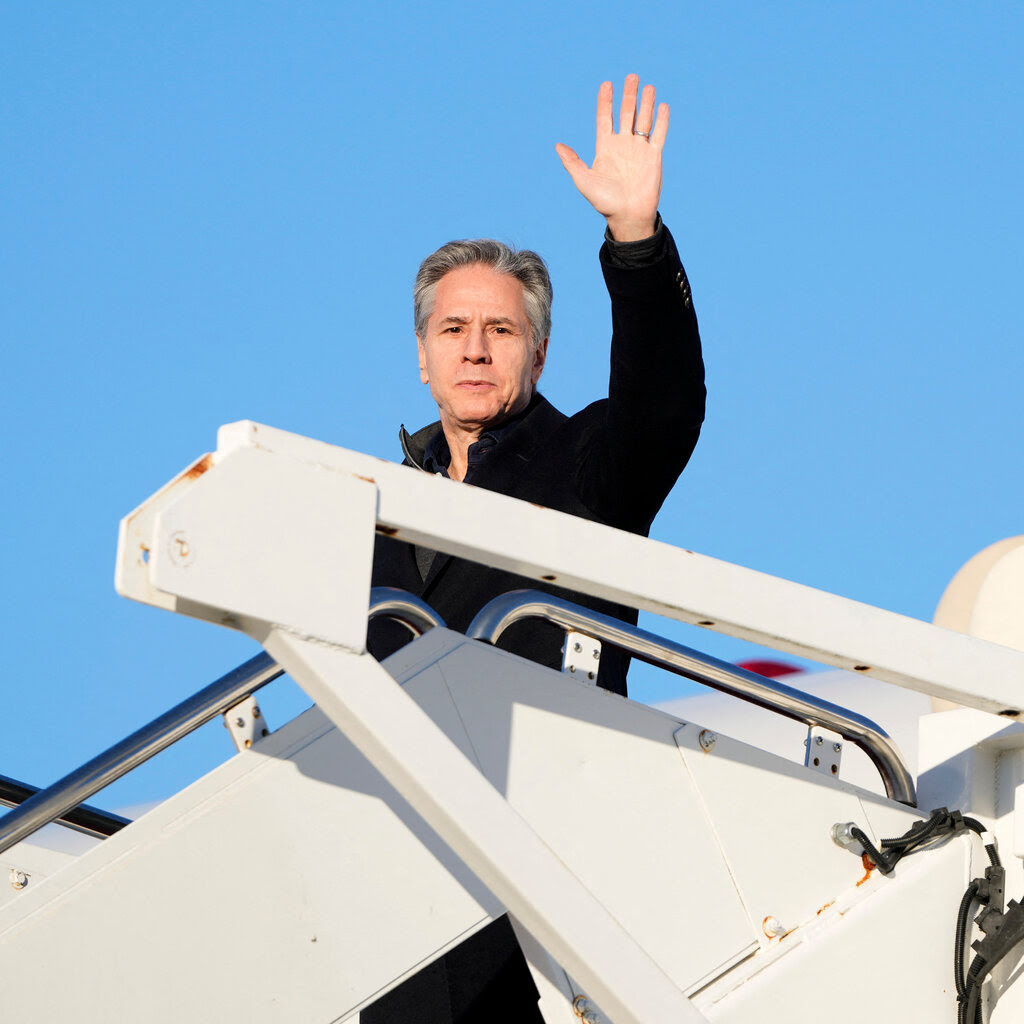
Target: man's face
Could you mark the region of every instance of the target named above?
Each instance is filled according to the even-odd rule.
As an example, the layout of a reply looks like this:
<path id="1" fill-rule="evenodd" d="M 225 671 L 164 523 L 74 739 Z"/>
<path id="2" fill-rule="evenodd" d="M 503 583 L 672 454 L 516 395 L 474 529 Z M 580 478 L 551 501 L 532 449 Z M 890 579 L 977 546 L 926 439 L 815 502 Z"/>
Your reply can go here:
<path id="1" fill-rule="evenodd" d="M 423 336 L 417 335 L 421 381 L 429 384 L 447 435 L 452 431 L 476 439 L 488 427 L 496 425 L 526 408 L 545 363 L 547 338 L 535 347 L 531 342 L 522 284 L 516 279 L 479 263 L 449 271 L 436 286 L 434 306 Z"/>

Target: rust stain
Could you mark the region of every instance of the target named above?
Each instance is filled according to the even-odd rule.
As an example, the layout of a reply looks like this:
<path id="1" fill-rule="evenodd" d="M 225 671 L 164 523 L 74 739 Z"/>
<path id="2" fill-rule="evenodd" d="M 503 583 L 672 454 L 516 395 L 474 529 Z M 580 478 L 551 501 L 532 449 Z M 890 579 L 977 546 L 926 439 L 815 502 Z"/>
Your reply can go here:
<path id="1" fill-rule="evenodd" d="M 875 868 L 874 864 L 866 853 L 862 855 L 862 863 L 865 869 L 865 876 L 855 883 L 858 887 L 862 885 L 870 879 L 872 873 Z"/>
<path id="2" fill-rule="evenodd" d="M 826 910 L 833 905 L 835 901 L 830 901 L 821 907 L 817 910 L 816 915 L 820 915 Z"/>
<path id="3" fill-rule="evenodd" d="M 376 483 L 375 479 L 371 477 L 365 476 L 358 474 L 354 474 L 357 478 L 375 485 Z"/>
<path id="4" fill-rule="evenodd" d="M 399 532 L 398 528 L 377 525 L 375 528 L 376 532 L 389 537 L 397 536 Z"/>
<path id="5" fill-rule="evenodd" d="M 192 480 L 196 479 L 208 471 L 213 466 L 213 455 L 208 453 L 199 460 L 183 473 L 182 479 L 188 480 Z"/>
<path id="6" fill-rule="evenodd" d="M 208 453 L 201 458 L 172 481 L 163 487 L 158 493 L 162 495 L 183 482 L 197 479 L 213 466 L 213 453 Z M 132 529 L 139 517 L 145 515 L 150 509 L 149 502 L 133 510 L 125 519 L 126 529 Z"/>

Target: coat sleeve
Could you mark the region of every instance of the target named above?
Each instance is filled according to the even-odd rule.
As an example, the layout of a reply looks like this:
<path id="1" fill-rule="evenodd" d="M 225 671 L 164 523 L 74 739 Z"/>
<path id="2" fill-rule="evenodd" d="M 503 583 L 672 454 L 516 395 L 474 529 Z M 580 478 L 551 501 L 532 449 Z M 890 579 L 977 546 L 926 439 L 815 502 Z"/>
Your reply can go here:
<path id="1" fill-rule="evenodd" d="M 576 486 L 582 502 L 603 520 L 620 528 L 644 534 L 690 457 L 698 439 L 705 409 L 705 384 L 700 338 L 690 287 L 672 236 L 662 227 L 663 243 L 653 258 L 631 266 L 614 258 L 607 242 L 601 251 L 602 267 L 611 302 L 613 328 L 608 399 L 596 407 L 593 428 L 582 441 L 576 460 Z"/>

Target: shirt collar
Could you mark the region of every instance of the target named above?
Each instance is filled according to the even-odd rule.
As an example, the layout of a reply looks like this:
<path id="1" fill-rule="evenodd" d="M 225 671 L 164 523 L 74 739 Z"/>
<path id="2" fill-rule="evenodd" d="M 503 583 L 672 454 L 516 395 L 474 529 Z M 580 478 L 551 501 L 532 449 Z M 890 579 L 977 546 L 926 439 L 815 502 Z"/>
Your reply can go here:
<path id="1" fill-rule="evenodd" d="M 496 426 L 489 428 L 482 433 L 476 442 L 470 445 L 467 452 L 467 471 L 463 482 L 469 482 L 473 472 L 482 462 L 521 421 L 529 409 L 529 405 L 527 409 Z M 442 428 L 429 441 L 425 450 L 422 464 L 425 471 L 447 477 L 451 459 L 451 452 Z"/>

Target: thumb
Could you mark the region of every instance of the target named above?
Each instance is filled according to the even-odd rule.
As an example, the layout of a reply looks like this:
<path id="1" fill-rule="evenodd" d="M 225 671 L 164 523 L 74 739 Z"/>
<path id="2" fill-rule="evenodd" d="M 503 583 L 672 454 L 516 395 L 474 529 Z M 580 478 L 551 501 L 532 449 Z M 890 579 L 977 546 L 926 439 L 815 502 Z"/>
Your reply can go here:
<path id="1" fill-rule="evenodd" d="M 582 181 L 591 168 L 569 147 L 560 143 L 556 145 L 556 152 L 566 170 L 579 189 Z"/>

